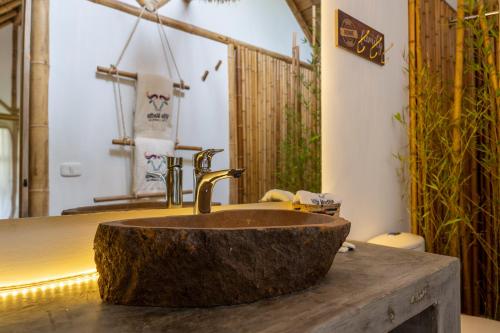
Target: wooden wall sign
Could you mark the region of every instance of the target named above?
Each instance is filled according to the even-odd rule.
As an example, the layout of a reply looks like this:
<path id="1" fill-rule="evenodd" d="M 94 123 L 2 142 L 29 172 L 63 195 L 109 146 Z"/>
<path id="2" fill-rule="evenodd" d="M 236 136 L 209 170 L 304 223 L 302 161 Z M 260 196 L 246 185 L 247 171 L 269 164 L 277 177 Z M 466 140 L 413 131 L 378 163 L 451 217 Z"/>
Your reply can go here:
<path id="1" fill-rule="evenodd" d="M 384 35 L 376 30 L 347 14 L 339 9 L 337 9 L 336 15 L 337 19 L 336 26 L 336 45 L 345 49 L 357 55 L 377 64 L 381 65 L 385 65 L 384 52 Z"/>

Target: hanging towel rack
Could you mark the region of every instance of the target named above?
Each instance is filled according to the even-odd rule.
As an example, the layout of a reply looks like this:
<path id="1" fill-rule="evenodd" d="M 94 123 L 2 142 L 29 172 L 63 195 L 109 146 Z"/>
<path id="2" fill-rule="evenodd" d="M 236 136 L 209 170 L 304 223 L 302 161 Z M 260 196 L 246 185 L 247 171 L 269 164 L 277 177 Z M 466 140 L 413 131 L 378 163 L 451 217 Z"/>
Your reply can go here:
<path id="1" fill-rule="evenodd" d="M 110 75 L 114 75 L 112 76 L 118 75 L 129 79 L 136 80 L 138 79 L 138 74 L 136 73 L 126 71 L 118 70 L 112 68 L 100 66 L 97 66 L 97 73 L 101 74 Z M 126 138 L 117 139 L 113 139 L 112 143 L 116 145 L 131 146 L 135 146 L 134 140 L 126 137 Z M 197 146 L 193 146 L 179 145 L 177 144 L 175 148 L 177 150 L 200 151 L 204 148 Z M 173 83 L 173 87 L 182 90 L 189 90 L 190 86 L 181 81 L 180 83 Z"/>
<path id="2" fill-rule="evenodd" d="M 126 71 L 118 70 L 112 68 L 100 66 L 97 66 L 97 73 L 111 75 L 117 75 L 134 80 L 138 80 L 138 74 L 136 73 Z M 173 84 L 174 88 L 180 89 L 183 90 L 190 90 L 190 86 L 181 81 L 182 82 L 178 83 L 177 82 Z"/>
<path id="3" fill-rule="evenodd" d="M 135 146 L 135 143 L 133 139 L 129 138 L 123 138 L 121 139 L 114 139 L 113 138 L 112 143 L 116 145 L 129 146 Z M 198 146 L 177 145 L 176 145 L 175 150 L 181 150 L 198 151 L 202 151 L 203 149 L 202 147 Z"/>
<path id="4" fill-rule="evenodd" d="M 490 16 L 499 15 L 500 11 L 496 10 L 498 11 L 493 11 L 485 13 L 484 16 L 486 17 Z M 475 19 L 479 17 L 479 15 L 472 15 L 464 17 L 464 20 L 470 20 Z M 458 23 L 456 18 L 451 18 L 450 17 L 449 22 L 450 25 Z"/>

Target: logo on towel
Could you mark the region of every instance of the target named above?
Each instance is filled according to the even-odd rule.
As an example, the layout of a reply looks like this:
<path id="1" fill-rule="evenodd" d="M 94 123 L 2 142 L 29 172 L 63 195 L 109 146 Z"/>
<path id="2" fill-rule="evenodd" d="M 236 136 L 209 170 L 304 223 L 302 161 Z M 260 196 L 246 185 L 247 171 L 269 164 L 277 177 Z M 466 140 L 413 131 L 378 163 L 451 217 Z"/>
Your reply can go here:
<path id="1" fill-rule="evenodd" d="M 326 194 L 320 193 L 319 195 L 318 193 L 318 198 L 314 198 L 310 201 L 315 205 L 332 205 L 335 203 L 334 200 L 326 198 Z"/>
<path id="2" fill-rule="evenodd" d="M 144 157 L 147 161 L 147 172 L 153 172 L 158 173 L 164 174 L 166 171 L 166 162 L 164 157 L 160 155 L 155 154 L 146 152 L 145 154 L 144 152 Z M 147 175 L 147 173 L 145 178 L 148 182 L 152 181 L 160 181 L 156 177 Z"/>
<path id="3" fill-rule="evenodd" d="M 149 104 L 152 104 L 156 111 L 161 112 L 165 106 L 168 106 L 171 98 L 170 96 L 166 96 L 159 94 L 153 94 L 148 92 L 147 95 L 148 101 L 149 99 Z"/>

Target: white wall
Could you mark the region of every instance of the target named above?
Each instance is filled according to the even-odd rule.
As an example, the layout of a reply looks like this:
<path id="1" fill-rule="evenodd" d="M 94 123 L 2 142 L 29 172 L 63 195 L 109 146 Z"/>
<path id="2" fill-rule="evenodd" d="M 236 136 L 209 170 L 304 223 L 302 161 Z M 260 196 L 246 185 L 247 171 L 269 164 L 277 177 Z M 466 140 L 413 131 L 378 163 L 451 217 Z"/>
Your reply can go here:
<path id="1" fill-rule="evenodd" d="M 130 149 L 111 145 L 111 140 L 119 135 L 112 83 L 95 77 L 96 65 L 108 65 L 115 62 L 136 18 L 120 12 L 82 0 L 53 0 L 51 4 L 51 61 L 49 107 L 50 151 L 50 214 L 55 215 L 67 208 L 92 204 L 92 198 L 96 196 L 116 195 L 129 193 L 131 180 Z M 180 144 L 226 149 L 224 153 L 214 158 L 214 168 L 225 168 L 229 166 L 228 141 L 229 136 L 228 113 L 227 52 L 226 45 L 170 29 L 166 29 L 182 75 L 191 88 L 182 102 Z M 165 15 L 215 31 L 272 50 L 290 55 L 292 32 L 302 32 L 284 0 L 245 0 L 225 5 L 210 4 L 204 1 L 192 1 L 189 5 L 181 0 L 173 0 L 160 11 Z M 156 26 L 152 23 L 144 21 L 140 25 L 120 68 L 133 71 L 166 73 Z M 83 176 L 76 178 L 62 178 L 59 174 L 60 164 L 65 162 L 81 162 L 83 167 Z M 126 97 L 125 104 L 128 132 L 131 133 L 132 122 L 133 88 L 128 86 L 125 90 Z M 216 186 L 214 199 L 223 202 L 228 201 L 228 181 Z M 192 189 L 191 164 L 186 162 L 184 181 L 184 189 Z M 210 75 L 204 84 L 200 78 L 205 70 L 210 70 Z M 223 61 L 223 65 L 217 73 L 213 69 L 219 59 Z M 190 157 L 191 152 L 181 152 L 179 156 Z M 306 46 L 301 53 L 306 56 L 310 51 Z M 126 0 L 131 4 L 136 4 L 134 0 Z"/>
<path id="2" fill-rule="evenodd" d="M 350 238 L 360 240 L 366 240 L 378 234 L 391 231 L 406 231 L 409 226 L 406 209 L 406 202 L 402 197 L 405 192 L 404 186 L 400 182 L 396 171 L 401 165 L 392 155 L 406 149 L 406 134 L 401 125 L 391 119 L 394 114 L 403 111 L 408 101 L 407 89 L 408 81 L 404 71 L 405 63 L 403 54 L 408 45 L 407 30 L 407 1 L 395 0 L 384 0 L 382 5 L 380 0 L 322 0 L 322 111 L 323 191 L 336 193 L 344 199 L 341 214 L 352 222 Z M 338 8 L 385 34 L 385 48 L 394 42 L 394 46 L 386 56 L 386 65 L 382 67 L 335 46 L 335 11 Z"/>
<path id="3" fill-rule="evenodd" d="M 0 99 L 10 105 L 11 99 L 11 84 L 12 42 L 12 25 L 10 24 L 0 29 L 0 94 Z M 7 111 L 0 105 L 0 113 L 6 113 Z"/>

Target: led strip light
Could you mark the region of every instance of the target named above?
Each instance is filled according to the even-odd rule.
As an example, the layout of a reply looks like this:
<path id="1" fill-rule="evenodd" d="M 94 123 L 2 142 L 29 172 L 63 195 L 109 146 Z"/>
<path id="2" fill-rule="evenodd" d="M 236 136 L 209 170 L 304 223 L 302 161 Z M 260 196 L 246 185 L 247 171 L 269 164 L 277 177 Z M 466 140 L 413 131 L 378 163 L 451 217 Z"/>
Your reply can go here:
<path id="1" fill-rule="evenodd" d="M 95 271 L 91 271 L 76 275 L 54 279 L 35 282 L 26 284 L 16 285 L 4 287 L 0 287 L 0 300 L 15 298 L 19 296 L 25 296 L 29 294 L 35 295 L 39 292 L 50 291 L 67 287 L 77 286 L 97 280 L 99 274 Z"/>

